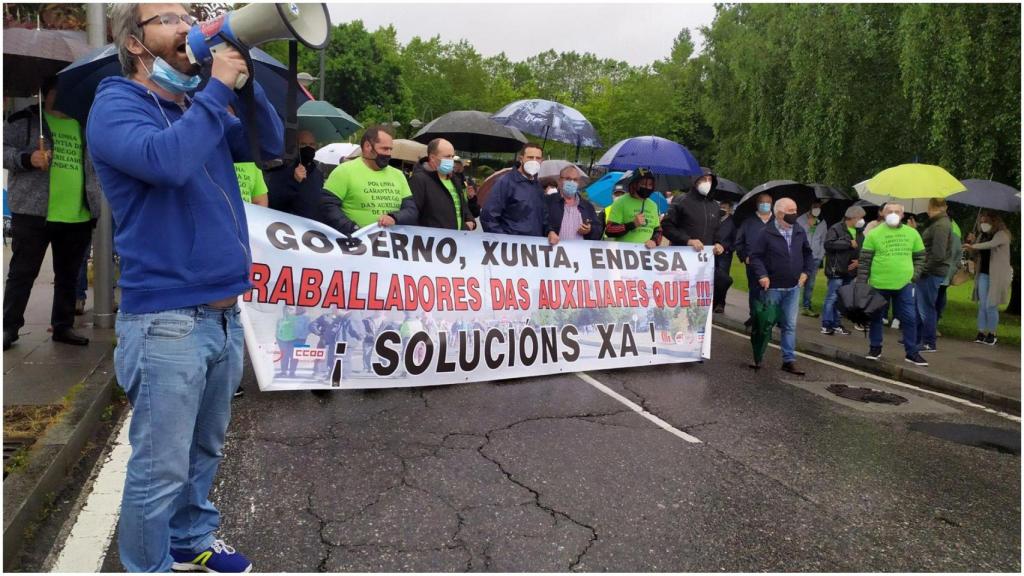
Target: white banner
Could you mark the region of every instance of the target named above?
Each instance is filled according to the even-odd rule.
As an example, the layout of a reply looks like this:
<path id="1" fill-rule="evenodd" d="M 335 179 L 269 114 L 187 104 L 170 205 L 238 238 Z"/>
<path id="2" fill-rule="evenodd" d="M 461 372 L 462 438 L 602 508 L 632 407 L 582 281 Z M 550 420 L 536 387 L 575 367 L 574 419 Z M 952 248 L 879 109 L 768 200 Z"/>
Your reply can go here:
<path id="1" fill-rule="evenodd" d="M 261 390 L 389 388 L 497 380 L 555 373 L 696 361 L 709 358 L 714 259 L 709 248 L 699 253 L 688 247 L 647 250 L 642 245 L 598 241 L 564 242 L 551 247 L 545 239 L 400 226 L 385 229 L 371 226 L 357 232 L 358 246 L 346 245 L 344 236 L 322 224 L 257 206 L 246 205 L 253 259 L 253 289 L 242 297 L 242 319 L 250 356 Z"/>

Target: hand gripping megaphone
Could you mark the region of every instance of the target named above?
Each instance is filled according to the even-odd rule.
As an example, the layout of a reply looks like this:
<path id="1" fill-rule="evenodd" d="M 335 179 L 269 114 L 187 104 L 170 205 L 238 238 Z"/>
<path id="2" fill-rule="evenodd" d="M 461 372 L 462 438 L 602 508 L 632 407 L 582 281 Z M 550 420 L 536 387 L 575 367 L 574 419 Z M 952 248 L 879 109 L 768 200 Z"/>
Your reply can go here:
<path id="1" fill-rule="evenodd" d="M 215 53 L 229 46 L 237 48 L 242 51 L 272 40 L 296 40 L 311 49 L 318 50 L 324 48 L 329 40 L 330 22 L 326 3 L 284 3 L 264 4 L 254 3 L 237 10 L 228 12 L 214 19 L 193 25 L 187 37 L 186 52 L 193 65 L 205 66 L 211 62 Z M 235 88 L 240 89 L 248 82 L 248 75 L 242 74 L 237 79 Z"/>

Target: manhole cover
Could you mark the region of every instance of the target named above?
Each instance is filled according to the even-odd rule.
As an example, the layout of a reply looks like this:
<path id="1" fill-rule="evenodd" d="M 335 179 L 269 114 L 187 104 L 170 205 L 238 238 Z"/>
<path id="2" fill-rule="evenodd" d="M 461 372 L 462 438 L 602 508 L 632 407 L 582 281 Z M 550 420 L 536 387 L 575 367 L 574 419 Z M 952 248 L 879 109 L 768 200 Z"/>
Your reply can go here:
<path id="1" fill-rule="evenodd" d="M 863 387 L 851 387 L 844 384 L 831 384 L 825 390 L 835 395 L 851 400 L 868 403 L 873 403 L 899 405 L 909 401 L 905 397 L 890 393 Z"/>
<path id="2" fill-rule="evenodd" d="M 932 422 L 916 422 L 907 426 L 910 430 L 924 433 L 939 438 L 961 444 L 985 449 L 1007 454 L 1020 455 L 1021 447 L 1021 431 L 969 424 L 942 423 Z"/>

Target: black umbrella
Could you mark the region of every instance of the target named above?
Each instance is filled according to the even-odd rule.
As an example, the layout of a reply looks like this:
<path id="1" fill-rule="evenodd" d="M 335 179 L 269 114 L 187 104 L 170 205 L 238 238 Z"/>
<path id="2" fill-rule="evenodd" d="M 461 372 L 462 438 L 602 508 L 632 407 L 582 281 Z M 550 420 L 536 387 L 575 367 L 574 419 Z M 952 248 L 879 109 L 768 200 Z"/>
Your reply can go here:
<path id="1" fill-rule="evenodd" d="M 755 213 L 756 209 L 756 197 L 763 193 L 770 194 L 773 203 L 782 198 L 790 198 L 796 202 L 798 213 L 802 214 L 809 211 L 816 198 L 814 189 L 810 186 L 789 180 L 775 180 L 767 182 L 756 187 L 745 195 L 736 206 L 734 217 L 738 222 Z"/>
<path id="2" fill-rule="evenodd" d="M 1020 191 L 1001 183 L 990 180 L 968 179 L 961 181 L 968 190 L 947 197 L 947 201 L 974 207 L 1014 213 L 1021 211 L 1021 202 Z"/>
<path id="3" fill-rule="evenodd" d="M 844 218 L 846 209 L 853 204 L 854 200 L 837 188 L 821 184 L 809 184 L 815 191 L 816 198 L 822 203 L 821 212 L 819 219 L 824 221 L 829 224 L 833 224 Z"/>
<path id="4" fill-rule="evenodd" d="M 117 48 L 111 44 L 94 51 L 63 69 L 58 76 L 58 95 L 55 108 L 74 118 L 84 125 L 93 102 L 96 90 L 101 80 L 111 76 L 121 76 L 122 70 L 117 55 Z M 289 72 L 287 67 L 263 51 L 255 48 L 250 50 L 254 68 L 254 76 L 266 93 L 268 98 L 282 119 L 286 118 L 287 85 Z M 301 105 L 312 98 L 301 85 L 297 95 L 297 106 Z M 207 80 L 199 87 L 200 91 Z"/>
<path id="5" fill-rule="evenodd" d="M 89 45 L 70 31 L 39 29 L 8 28 L 3 31 L 4 71 L 3 91 L 5 96 L 35 96 L 44 79 L 54 75 L 74 61 L 91 51 Z"/>
<path id="6" fill-rule="evenodd" d="M 450 141 L 456 150 L 474 152 L 517 152 L 528 141 L 519 130 L 501 125 L 491 119 L 487 113 L 470 110 L 468 111 L 453 111 L 438 117 L 423 127 L 412 139 L 418 142 L 427 143 L 436 138 L 443 138 Z"/>

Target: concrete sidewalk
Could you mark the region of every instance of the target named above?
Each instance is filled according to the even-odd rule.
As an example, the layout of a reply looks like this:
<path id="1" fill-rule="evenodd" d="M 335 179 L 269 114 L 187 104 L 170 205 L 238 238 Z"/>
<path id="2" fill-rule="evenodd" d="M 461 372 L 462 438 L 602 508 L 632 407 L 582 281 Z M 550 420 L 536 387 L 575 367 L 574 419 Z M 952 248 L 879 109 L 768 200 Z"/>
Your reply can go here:
<path id="1" fill-rule="evenodd" d="M 34 286 L 25 315 L 26 325 L 19 331 L 20 339 L 3 354 L 3 404 L 5 415 L 3 500 L 4 504 L 4 563 L 5 569 L 17 554 L 28 526 L 36 520 L 45 506 L 47 496 L 60 490 L 66 475 L 76 464 L 83 448 L 98 426 L 103 409 L 109 404 L 115 380 L 112 365 L 114 330 L 95 329 L 92 324 L 92 289 L 88 291 L 87 314 L 76 318 L 76 331 L 92 340 L 88 346 L 81 347 L 53 342 L 49 330 L 53 285 L 52 261 L 48 252 Z M 36 407 L 51 407 L 62 410 L 51 425 L 34 436 L 7 438 L 8 413 L 28 411 Z M 10 246 L 5 244 L 3 275 L 5 281 L 11 256 Z M 17 454 L 21 464 L 8 475 L 6 471 L 9 458 Z"/>
<path id="2" fill-rule="evenodd" d="M 1021 355 L 1019 347 L 1004 345 L 991 346 L 939 337 L 937 353 L 922 354 L 929 364 L 926 369 L 905 362 L 900 331 L 885 327 L 882 358 L 879 362 L 865 359 L 869 347 L 866 332 L 855 331 L 849 321 L 844 324 L 853 333 L 849 336 L 820 334 L 820 319 L 799 316 L 797 326 L 797 350 L 853 368 L 976 401 L 1020 415 L 1021 383 Z M 730 289 L 724 314 L 715 314 L 713 320 L 716 325 L 745 333 L 743 323 L 749 316 L 747 292 Z M 773 341 L 778 343 L 777 329 Z"/>

